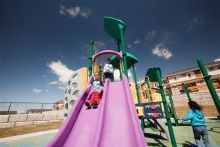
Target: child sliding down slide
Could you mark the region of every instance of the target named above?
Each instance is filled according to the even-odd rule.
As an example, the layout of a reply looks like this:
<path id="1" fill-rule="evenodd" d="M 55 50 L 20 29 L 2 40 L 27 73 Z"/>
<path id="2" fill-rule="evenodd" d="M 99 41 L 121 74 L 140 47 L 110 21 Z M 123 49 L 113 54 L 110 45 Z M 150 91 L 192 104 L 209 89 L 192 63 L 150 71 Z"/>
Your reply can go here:
<path id="1" fill-rule="evenodd" d="M 87 109 L 91 109 L 92 106 L 93 109 L 97 108 L 98 104 L 99 104 L 102 97 L 103 89 L 103 82 L 99 79 L 99 75 L 97 71 L 96 73 L 95 71 L 94 76 L 91 81 L 90 83 L 92 86 L 92 92 L 88 99 L 85 103 L 85 104 L 87 107 Z"/>

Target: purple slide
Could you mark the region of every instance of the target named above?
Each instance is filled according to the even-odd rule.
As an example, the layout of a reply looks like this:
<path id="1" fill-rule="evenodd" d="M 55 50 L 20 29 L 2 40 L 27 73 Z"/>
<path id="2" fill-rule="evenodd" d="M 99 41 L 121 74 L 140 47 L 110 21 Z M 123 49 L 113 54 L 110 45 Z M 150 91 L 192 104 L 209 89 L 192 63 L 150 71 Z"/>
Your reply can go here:
<path id="1" fill-rule="evenodd" d="M 105 81 L 103 97 L 97 109 L 86 110 L 84 103 L 89 94 L 91 87 L 87 86 L 86 89 L 75 103 L 59 131 L 56 135 L 54 139 L 46 147 L 107 147 L 145 147 L 147 146 L 136 112 L 135 106 L 133 102 L 132 96 L 127 78 L 123 75 L 122 81 L 116 82 L 111 82 L 108 80 Z"/>

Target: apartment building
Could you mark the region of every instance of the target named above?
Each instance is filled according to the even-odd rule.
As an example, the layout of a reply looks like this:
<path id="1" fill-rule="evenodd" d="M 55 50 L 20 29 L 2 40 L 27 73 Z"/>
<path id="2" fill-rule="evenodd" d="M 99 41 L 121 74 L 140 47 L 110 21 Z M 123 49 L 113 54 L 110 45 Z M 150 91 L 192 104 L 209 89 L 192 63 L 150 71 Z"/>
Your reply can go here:
<path id="1" fill-rule="evenodd" d="M 150 81 L 149 86 L 145 83 L 145 79 L 144 78 L 138 82 L 139 93 L 140 97 L 140 102 L 143 103 L 151 102 L 156 101 L 161 101 L 161 96 L 159 91 L 158 84 L 157 82 L 151 82 Z"/>
<path id="2" fill-rule="evenodd" d="M 184 93 L 183 83 L 187 85 L 188 87 L 189 92 L 199 92 L 208 91 L 207 85 L 206 84 L 204 80 L 201 72 L 199 68 L 200 67 L 194 67 L 190 68 L 177 71 L 167 74 L 163 80 L 165 85 L 165 89 L 166 89 L 172 93 L 172 95 L 175 95 Z M 209 75 L 211 75 L 211 79 L 215 89 L 220 89 L 220 61 L 214 61 L 205 65 Z"/>

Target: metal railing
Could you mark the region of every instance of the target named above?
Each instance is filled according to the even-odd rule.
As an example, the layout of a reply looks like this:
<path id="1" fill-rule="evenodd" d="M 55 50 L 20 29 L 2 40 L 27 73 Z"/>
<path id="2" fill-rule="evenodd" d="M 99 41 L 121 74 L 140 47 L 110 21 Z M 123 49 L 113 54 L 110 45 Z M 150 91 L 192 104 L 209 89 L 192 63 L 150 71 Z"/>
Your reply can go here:
<path id="1" fill-rule="evenodd" d="M 0 122 L 8 123 L 9 122 L 19 122 L 34 121 L 35 119 L 40 121 L 47 120 L 57 120 L 62 119 L 63 113 L 63 104 L 61 103 L 51 103 L 31 102 L 0 102 Z M 37 117 L 38 118 L 33 118 L 33 117 Z"/>

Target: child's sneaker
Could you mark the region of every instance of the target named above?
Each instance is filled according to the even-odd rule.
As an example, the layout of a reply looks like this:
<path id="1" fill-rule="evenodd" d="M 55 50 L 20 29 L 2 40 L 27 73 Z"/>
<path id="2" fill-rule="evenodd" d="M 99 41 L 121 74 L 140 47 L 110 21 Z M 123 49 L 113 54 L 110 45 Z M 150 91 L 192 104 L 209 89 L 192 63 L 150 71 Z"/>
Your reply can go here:
<path id="1" fill-rule="evenodd" d="M 91 109 L 91 107 L 89 103 L 89 102 L 86 101 L 85 104 L 87 107 L 87 109 Z"/>
<path id="2" fill-rule="evenodd" d="M 97 108 L 98 105 L 96 101 L 94 101 L 93 105 L 93 109 Z"/>

